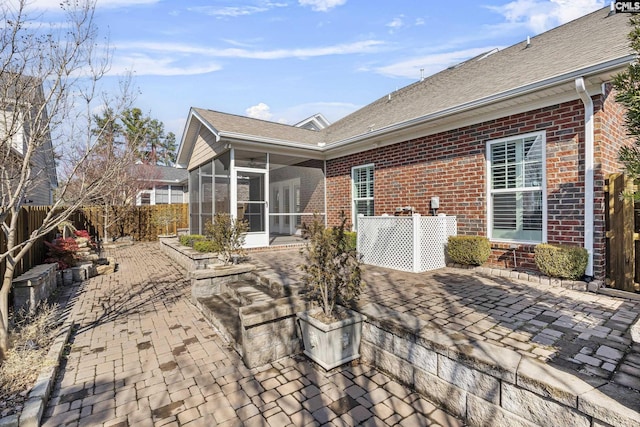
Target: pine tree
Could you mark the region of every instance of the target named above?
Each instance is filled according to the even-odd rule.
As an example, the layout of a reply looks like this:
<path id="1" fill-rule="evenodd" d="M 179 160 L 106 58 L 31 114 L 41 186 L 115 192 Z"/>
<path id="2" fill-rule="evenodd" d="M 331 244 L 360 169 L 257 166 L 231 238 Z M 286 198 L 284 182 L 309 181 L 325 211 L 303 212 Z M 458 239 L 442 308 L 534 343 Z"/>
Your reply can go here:
<path id="1" fill-rule="evenodd" d="M 625 119 L 628 135 L 634 138 L 634 144 L 623 146 L 619 152 L 619 160 L 623 163 L 628 174 L 634 177 L 640 176 L 640 65 L 636 60 L 628 66 L 626 70 L 615 76 L 612 83 L 617 92 L 615 99 L 627 108 Z M 629 19 L 632 29 L 629 35 L 630 45 L 635 53 L 640 53 L 640 16 L 633 16 Z"/>

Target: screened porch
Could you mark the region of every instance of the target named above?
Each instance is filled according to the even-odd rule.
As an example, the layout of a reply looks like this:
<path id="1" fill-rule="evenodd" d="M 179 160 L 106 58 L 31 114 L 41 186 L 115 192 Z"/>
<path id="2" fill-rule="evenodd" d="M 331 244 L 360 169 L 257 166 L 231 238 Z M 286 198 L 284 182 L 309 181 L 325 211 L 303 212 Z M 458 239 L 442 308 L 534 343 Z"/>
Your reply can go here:
<path id="1" fill-rule="evenodd" d="M 283 245 L 301 242 L 302 224 L 313 220 L 314 215 L 318 215 L 324 221 L 325 209 L 325 179 L 324 164 L 322 160 L 305 158 L 282 154 L 250 151 L 231 147 L 229 150 L 191 170 L 189 178 L 190 192 L 190 233 L 195 234 L 205 234 L 206 222 L 211 222 L 216 212 L 224 212 L 245 220 L 249 228 L 245 242 L 245 247 L 262 247 L 274 245 Z"/>

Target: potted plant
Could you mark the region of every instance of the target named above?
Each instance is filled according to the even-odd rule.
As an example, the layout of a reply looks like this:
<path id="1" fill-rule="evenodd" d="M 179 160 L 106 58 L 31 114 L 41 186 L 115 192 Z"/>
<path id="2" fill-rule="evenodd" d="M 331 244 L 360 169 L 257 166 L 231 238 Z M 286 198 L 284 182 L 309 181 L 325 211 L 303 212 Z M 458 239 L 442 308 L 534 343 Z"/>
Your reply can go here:
<path id="1" fill-rule="evenodd" d="M 345 228 L 346 218 L 342 212 L 340 226 L 328 228 L 316 217 L 310 225 L 303 225 L 303 235 L 309 240 L 303 252 L 305 262 L 301 267 L 303 274 L 303 281 L 309 298 L 315 305 L 311 310 L 297 313 L 304 346 L 304 354 L 327 370 L 351 361 L 360 357 L 359 350 L 362 326 L 365 316 L 351 309 L 354 303 L 359 297 L 364 285 L 361 276 L 361 264 L 360 257 L 356 250 L 350 243 Z"/>

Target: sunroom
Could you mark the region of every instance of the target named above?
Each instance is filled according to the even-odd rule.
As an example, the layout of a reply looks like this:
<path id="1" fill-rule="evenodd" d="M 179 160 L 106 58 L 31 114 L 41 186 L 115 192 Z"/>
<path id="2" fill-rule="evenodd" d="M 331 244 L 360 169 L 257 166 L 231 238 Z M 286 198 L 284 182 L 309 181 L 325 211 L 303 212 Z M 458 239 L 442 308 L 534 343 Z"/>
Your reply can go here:
<path id="1" fill-rule="evenodd" d="M 221 212 L 246 221 L 249 229 L 245 239 L 245 246 L 249 248 L 291 244 L 301 241 L 302 224 L 313 220 L 314 215 L 324 219 L 325 211 L 325 167 L 319 150 L 304 149 L 304 142 L 294 149 L 273 144 L 258 143 L 245 134 L 240 138 L 227 137 L 227 132 L 220 131 L 215 125 L 231 127 L 244 124 L 243 117 L 226 115 L 206 110 L 192 110 L 178 158 L 189 171 L 190 234 L 204 234 L 207 223 L 212 221 L 214 214 Z M 316 131 L 297 129 L 305 134 Z M 271 125 L 284 126 L 265 122 L 264 127 Z M 209 121 L 218 118 L 218 124 Z"/>

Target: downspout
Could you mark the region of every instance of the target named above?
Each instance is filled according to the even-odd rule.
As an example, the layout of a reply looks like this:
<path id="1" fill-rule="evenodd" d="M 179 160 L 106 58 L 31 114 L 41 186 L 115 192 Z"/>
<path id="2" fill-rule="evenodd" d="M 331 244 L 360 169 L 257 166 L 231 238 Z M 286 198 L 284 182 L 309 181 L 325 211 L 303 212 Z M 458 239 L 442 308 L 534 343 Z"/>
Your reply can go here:
<path id="1" fill-rule="evenodd" d="M 584 247 L 588 252 L 588 264 L 586 270 L 585 275 L 592 278 L 594 273 L 593 266 L 594 228 L 594 107 L 593 102 L 586 89 L 583 77 L 577 77 L 575 81 L 576 90 L 585 107 L 585 114 L 584 118 L 585 126 L 584 132 L 585 136 L 584 206 Z"/>

